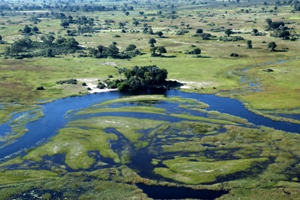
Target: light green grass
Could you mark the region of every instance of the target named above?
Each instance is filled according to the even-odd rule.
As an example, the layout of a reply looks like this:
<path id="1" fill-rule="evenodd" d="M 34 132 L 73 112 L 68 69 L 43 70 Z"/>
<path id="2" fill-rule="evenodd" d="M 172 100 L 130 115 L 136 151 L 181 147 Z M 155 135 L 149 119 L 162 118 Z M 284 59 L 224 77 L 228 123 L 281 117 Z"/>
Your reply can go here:
<path id="1" fill-rule="evenodd" d="M 75 114 L 80 115 L 84 114 L 101 113 L 105 113 L 110 112 L 108 113 L 115 112 L 137 112 L 146 113 L 163 114 L 165 111 L 165 109 L 161 108 L 157 108 L 149 106 L 128 106 L 128 107 L 110 108 L 89 108 L 82 111 L 80 111 L 77 113 Z"/>
<path id="2" fill-rule="evenodd" d="M 73 169 L 83 169 L 88 168 L 94 163 L 94 159 L 88 156 L 86 152 L 93 150 L 99 150 L 100 154 L 105 157 L 112 158 L 116 163 L 120 162 L 118 155 L 114 151 L 110 149 L 108 141 L 109 139 L 116 140 L 117 136 L 113 134 L 108 134 L 100 130 L 92 129 L 86 130 L 73 127 L 75 128 L 65 128 L 60 130 L 58 134 L 51 139 L 51 141 L 33 150 L 29 151 L 27 155 L 23 157 L 24 160 L 28 160 L 41 161 L 43 156 L 47 155 L 52 156 L 58 154 L 66 154 L 66 158 L 65 162 Z"/>
<path id="3" fill-rule="evenodd" d="M 176 159 L 163 161 L 163 163 L 169 168 L 155 168 L 154 172 L 167 178 L 170 178 L 180 182 L 191 184 L 196 184 L 208 182 L 212 182 L 216 181 L 217 177 L 225 176 L 228 175 L 245 170 L 251 167 L 252 162 L 263 162 L 267 160 L 267 158 L 255 158 L 251 159 L 231 160 L 222 161 L 206 162 L 195 162 L 189 161 L 189 158 L 174 158 Z"/>

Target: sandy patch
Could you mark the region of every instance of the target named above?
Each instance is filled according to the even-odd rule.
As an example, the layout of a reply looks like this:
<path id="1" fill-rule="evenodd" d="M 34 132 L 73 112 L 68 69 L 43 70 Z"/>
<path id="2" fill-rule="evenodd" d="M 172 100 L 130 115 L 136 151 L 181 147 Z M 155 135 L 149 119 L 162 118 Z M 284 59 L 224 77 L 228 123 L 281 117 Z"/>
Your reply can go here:
<path id="1" fill-rule="evenodd" d="M 103 65 L 114 66 L 114 67 L 118 65 L 116 62 L 100 62 L 97 64 Z"/>
<path id="2" fill-rule="evenodd" d="M 170 79 L 170 80 L 179 82 L 183 84 L 184 85 L 179 88 L 185 89 L 189 89 L 200 88 L 214 85 L 215 84 L 211 81 L 196 82 L 190 81 L 182 81 L 174 79 Z"/>
<path id="3" fill-rule="evenodd" d="M 117 91 L 117 89 L 107 89 L 109 88 L 101 89 L 97 88 L 98 80 L 97 78 L 84 78 L 82 79 L 77 79 L 78 81 L 86 83 L 85 89 L 86 87 L 86 89 L 90 88 L 91 89 L 87 91 L 91 94 L 96 93 L 108 92 L 113 91 Z"/>

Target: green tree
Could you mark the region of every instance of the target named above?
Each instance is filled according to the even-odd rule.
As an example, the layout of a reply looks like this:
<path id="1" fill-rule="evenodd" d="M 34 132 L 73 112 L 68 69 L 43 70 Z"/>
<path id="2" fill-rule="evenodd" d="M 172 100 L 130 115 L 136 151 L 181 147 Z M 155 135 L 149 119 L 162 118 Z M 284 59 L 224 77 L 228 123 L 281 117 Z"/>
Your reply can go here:
<path id="1" fill-rule="evenodd" d="M 277 46 L 275 42 L 272 42 L 268 43 L 269 52 L 270 51 L 275 51 L 275 49 Z"/>
<path id="2" fill-rule="evenodd" d="M 32 29 L 33 32 L 35 33 L 39 32 L 39 30 L 35 25 Z"/>
<path id="3" fill-rule="evenodd" d="M 202 34 L 203 33 L 203 29 L 200 29 L 200 28 L 196 30 L 196 34 Z"/>
<path id="4" fill-rule="evenodd" d="M 46 55 L 44 56 L 49 57 L 53 57 L 53 51 L 50 47 L 48 50 L 47 48 Z"/>
<path id="5" fill-rule="evenodd" d="M 60 24 L 60 26 L 65 27 L 63 28 L 67 28 L 69 26 L 69 22 L 67 20 L 63 20 Z"/>
<path id="6" fill-rule="evenodd" d="M 256 36 L 258 33 L 259 32 L 258 29 L 253 29 L 254 36 Z"/>
<path id="7" fill-rule="evenodd" d="M 252 41 L 251 40 L 247 40 L 246 45 L 247 43 L 247 48 L 250 49 L 252 49 Z"/>
<path id="8" fill-rule="evenodd" d="M 158 31 L 156 34 L 160 37 L 164 36 L 163 35 L 163 32 L 162 31 Z"/>
<path id="9" fill-rule="evenodd" d="M 226 28 L 225 33 L 228 37 L 233 33 L 231 29 L 227 29 Z"/>
<path id="10" fill-rule="evenodd" d="M 126 17 L 127 16 L 130 14 L 127 10 L 125 13 Z"/>
<path id="11" fill-rule="evenodd" d="M 162 55 L 160 54 L 167 53 L 167 51 L 164 46 L 159 46 L 158 48 L 157 46 L 157 51 L 158 51 L 160 56 Z"/>
<path id="12" fill-rule="evenodd" d="M 272 21 L 270 18 L 268 18 L 265 20 L 269 27 L 271 25 Z"/>
<path id="13" fill-rule="evenodd" d="M 132 44 L 128 45 L 128 47 L 126 49 L 126 51 L 134 51 L 136 49 L 136 45 Z"/>
<path id="14" fill-rule="evenodd" d="M 26 24 L 23 30 L 23 31 L 25 34 L 29 34 L 31 32 L 31 28 L 27 25 Z"/>
<path id="15" fill-rule="evenodd" d="M 119 51 L 119 49 L 115 46 L 117 45 L 111 44 L 106 50 L 106 54 L 109 56 L 114 57 L 118 55 Z"/>
<path id="16" fill-rule="evenodd" d="M 285 40 L 285 39 L 289 39 L 290 33 L 289 31 L 285 30 L 283 31 L 279 34 L 279 38 L 280 37 Z"/>
<path id="17" fill-rule="evenodd" d="M 195 48 L 194 50 L 194 54 L 199 55 L 201 54 L 201 49 L 199 48 Z"/>
<path id="18" fill-rule="evenodd" d="M 148 40 L 148 44 L 149 43 L 152 48 L 156 42 L 157 41 L 153 38 L 151 38 Z"/>

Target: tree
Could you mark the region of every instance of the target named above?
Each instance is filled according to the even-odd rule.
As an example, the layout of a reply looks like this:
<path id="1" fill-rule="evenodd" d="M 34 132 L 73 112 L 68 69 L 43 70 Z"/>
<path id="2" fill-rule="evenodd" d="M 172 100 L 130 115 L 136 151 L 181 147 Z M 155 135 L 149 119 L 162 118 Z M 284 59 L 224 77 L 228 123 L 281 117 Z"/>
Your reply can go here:
<path id="1" fill-rule="evenodd" d="M 160 37 L 164 36 L 163 35 L 163 32 L 162 31 L 158 31 L 156 34 Z"/>
<path id="2" fill-rule="evenodd" d="M 0 42 L 2 40 L 2 36 L 0 34 Z"/>
<path id="3" fill-rule="evenodd" d="M 279 29 L 277 28 L 281 29 L 279 28 L 284 28 L 285 24 L 283 21 L 279 21 L 275 22 L 271 22 L 270 26 L 269 24 L 270 28 L 275 29 Z"/>
<path id="4" fill-rule="evenodd" d="M 274 51 L 277 46 L 275 42 L 270 42 L 269 44 L 268 42 L 268 47 L 270 51 Z"/>
<path id="5" fill-rule="evenodd" d="M 157 41 L 153 38 L 151 38 L 148 40 L 148 44 L 149 43 L 152 48 L 156 42 Z"/>
<path id="6" fill-rule="evenodd" d="M 289 31 L 285 30 L 283 31 L 279 34 L 279 38 L 280 37 L 285 40 L 288 39 L 289 39 L 290 33 Z"/>
<path id="7" fill-rule="evenodd" d="M 53 57 L 53 51 L 50 47 L 48 50 L 47 48 L 46 55 L 44 56 L 49 57 Z"/>
<path id="8" fill-rule="evenodd" d="M 144 15 L 144 11 L 140 11 L 139 13 L 140 15 Z"/>
<path id="9" fill-rule="evenodd" d="M 251 40 L 247 40 L 246 44 L 247 42 L 247 47 L 248 49 L 252 49 L 252 41 Z"/>
<path id="10" fill-rule="evenodd" d="M 128 10 L 127 12 L 126 10 L 125 15 L 128 16 L 129 14 Z"/>
<path id="11" fill-rule="evenodd" d="M 167 53 L 167 51 L 164 46 L 159 46 L 157 49 L 157 50 L 159 53 L 160 56 L 162 53 Z"/>
<path id="12" fill-rule="evenodd" d="M 29 34 L 31 32 L 31 28 L 27 25 L 26 24 L 23 30 L 23 31 L 25 34 Z"/>
<path id="13" fill-rule="evenodd" d="M 133 20 L 133 24 L 136 26 L 139 25 L 139 21 L 135 20 L 134 22 Z"/>
<path id="14" fill-rule="evenodd" d="M 136 49 L 136 45 L 132 44 L 128 45 L 128 47 L 126 49 L 126 51 L 132 51 Z"/>
<path id="15" fill-rule="evenodd" d="M 194 50 L 194 54 L 199 55 L 201 54 L 201 49 L 199 48 L 195 48 Z"/>
<path id="16" fill-rule="evenodd" d="M 115 46 L 117 45 L 112 44 L 106 49 L 106 53 L 108 56 L 112 56 L 113 57 L 118 55 L 119 51 L 119 49 Z"/>
<path id="17" fill-rule="evenodd" d="M 67 28 L 69 26 L 69 22 L 67 20 L 63 20 L 60 24 L 60 26 L 65 27 L 63 28 Z"/>
<path id="18" fill-rule="evenodd" d="M 39 30 L 35 25 L 32 29 L 32 31 L 36 33 L 40 31 Z"/>
<path id="19" fill-rule="evenodd" d="M 203 33 L 203 29 L 200 29 L 200 28 L 196 30 L 196 34 L 202 34 Z"/>
<path id="20" fill-rule="evenodd" d="M 268 25 L 269 27 L 270 25 L 272 22 L 273 21 L 269 18 L 268 18 L 265 20 Z"/>
<path id="21" fill-rule="evenodd" d="M 258 33 L 258 29 L 253 29 L 254 36 L 256 36 Z"/>
<path id="22" fill-rule="evenodd" d="M 233 33 L 231 29 L 227 29 L 226 28 L 225 33 L 228 37 Z"/>

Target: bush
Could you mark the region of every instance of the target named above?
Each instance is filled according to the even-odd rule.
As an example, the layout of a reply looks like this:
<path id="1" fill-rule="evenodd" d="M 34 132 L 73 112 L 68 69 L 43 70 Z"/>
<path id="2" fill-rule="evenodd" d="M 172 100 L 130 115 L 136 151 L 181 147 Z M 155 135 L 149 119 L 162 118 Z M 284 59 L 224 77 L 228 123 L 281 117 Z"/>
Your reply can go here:
<path id="1" fill-rule="evenodd" d="M 56 82 L 56 84 L 77 84 L 77 80 L 75 79 L 69 79 L 67 80 L 61 80 Z"/>
<path id="2" fill-rule="evenodd" d="M 42 86 L 40 86 L 35 89 L 37 90 L 44 90 L 46 89 Z"/>

